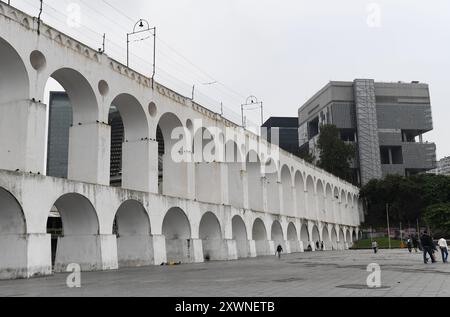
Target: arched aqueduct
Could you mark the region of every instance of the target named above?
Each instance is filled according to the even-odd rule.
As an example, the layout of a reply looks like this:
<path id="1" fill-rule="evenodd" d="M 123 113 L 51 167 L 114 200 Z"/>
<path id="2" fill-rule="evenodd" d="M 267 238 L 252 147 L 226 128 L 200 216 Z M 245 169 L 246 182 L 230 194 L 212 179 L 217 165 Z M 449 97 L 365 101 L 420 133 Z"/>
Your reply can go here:
<path id="1" fill-rule="evenodd" d="M 126 266 L 158 265 L 164 262 L 201 262 L 205 260 L 228 260 L 272 254 L 279 243 L 288 252 L 303 252 L 309 244 L 314 251 L 316 241 L 323 241 L 326 251 L 347 249 L 359 235 L 359 228 L 363 215 L 357 188 L 265 142 L 253 134 L 186 98 L 50 27 L 41 23 L 39 36 L 35 19 L 5 4 L 0 4 L 0 278 L 30 277 L 50 274 L 54 271 L 64 271 L 69 263 L 79 263 L 83 270 L 106 270 Z M 61 84 L 69 96 L 73 112 L 73 124 L 70 129 L 67 179 L 46 176 L 47 107 L 44 103 L 44 90 L 49 77 Z M 122 183 L 120 188 L 110 186 L 110 150 L 111 128 L 107 123 L 111 104 L 118 108 L 124 124 L 125 138 L 122 149 Z M 51 209 L 59 211 L 63 230 L 53 251 L 47 225 Z M 196 160 L 197 151 L 204 152 L 207 147 L 214 157 L 210 160 Z M 185 147 L 177 151 L 173 130 L 179 131 Z M 179 162 L 174 161 L 174 153 L 189 159 Z M 200 143 L 191 147 L 200 131 Z M 162 136 L 158 143 L 158 130 Z M 213 140 L 212 146 L 205 139 Z M 270 149 L 266 154 L 261 148 Z M 233 138 L 228 137 L 231 130 Z"/>

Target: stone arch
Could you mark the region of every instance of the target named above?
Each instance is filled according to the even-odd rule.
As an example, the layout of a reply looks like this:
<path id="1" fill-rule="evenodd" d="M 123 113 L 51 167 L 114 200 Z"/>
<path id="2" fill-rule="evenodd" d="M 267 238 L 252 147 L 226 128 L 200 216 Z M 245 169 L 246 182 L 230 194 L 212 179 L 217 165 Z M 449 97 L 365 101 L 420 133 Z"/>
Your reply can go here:
<path id="1" fill-rule="evenodd" d="M 26 233 L 26 222 L 24 213 L 20 204 L 10 192 L 0 187 L 0 279 L 7 278 L 13 278 L 22 277 L 20 272 L 15 271 L 11 271 L 11 268 L 21 268 L 25 270 L 27 267 L 27 249 L 26 240 L 21 237 Z"/>
<path id="2" fill-rule="evenodd" d="M 346 245 L 347 247 L 351 247 L 351 234 L 349 229 L 347 229 L 346 232 Z"/>
<path id="3" fill-rule="evenodd" d="M 314 180 L 311 176 L 307 176 L 306 180 L 306 184 L 307 206 L 307 210 L 306 214 L 309 219 L 313 219 L 316 218 L 317 213 L 316 200 L 316 195 L 315 191 Z"/>
<path id="4" fill-rule="evenodd" d="M 257 218 L 254 222 L 252 230 L 252 238 L 255 242 L 257 255 L 266 255 L 270 253 L 269 243 L 268 240 L 266 228 L 264 222 L 259 218 Z"/>
<path id="5" fill-rule="evenodd" d="M 313 248 L 316 250 L 320 249 L 320 245 L 322 240 L 321 239 L 320 232 L 317 225 L 313 225 L 312 228 L 311 233 L 312 231 L 312 241 L 310 241 L 314 244 Z M 319 244 L 319 249 L 317 246 L 317 241 Z"/>
<path id="6" fill-rule="evenodd" d="M 288 166 L 287 165 L 283 165 L 281 172 L 282 193 L 283 193 L 282 199 L 283 203 L 284 214 L 290 216 L 295 216 L 296 214 L 294 207 L 293 189 L 291 172 Z"/>
<path id="7" fill-rule="evenodd" d="M 204 259 L 208 261 L 223 260 L 227 260 L 227 249 L 225 245 L 222 237 L 222 233 L 220 224 L 219 220 L 216 215 L 211 212 L 206 212 L 203 216 L 200 222 L 199 232 L 199 236 L 202 241 Z"/>
<path id="8" fill-rule="evenodd" d="M 353 229 L 352 232 L 352 240 L 353 244 L 358 241 L 358 239 L 357 234 L 355 229 Z"/>
<path id="9" fill-rule="evenodd" d="M 177 207 L 169 209 L 164 218 L 162 228 L 162 234 L 164 235 L 166 242 L 166 246 L 167 260 L 169 263 L 174 262 L 189 263 L 194 262 L 191 235 L 191 228 L 189 220 L 187 216 L 183 210 Z"/>
<path id="10" fill-rule="evenodd" d="M 50 77 L 56 80 L 64 89 L 69 97 L 72 108 L 73 116 L 73 125 L 76 126 L 82 124 L 91 124 L 95 122 L 99 119 L 99 108 L 96 96 L 94 90 L 86 77 L 77 70 L 70 68 L 60 68 L 52 73 Z"/>
<path id="11" fill-rule="evenodd" d="M 250 151 L 247 156 L 246 161 L 247 178 L 248 200 L 249 206 L 251 210 L 258 211 L 263 211 L 263 193 L 261 169 L 261 162 L 257 153 L 253 151 Z"/>
<path id="12" fill-rule="evenodd" d="M 318 210 L 320 217 L 321 218 L 325 218 L 326 216 L 325 202 L 326 196 L 325 190 L 323 184 L 323 182 L 319 179 L 317 182 L 316 188 L 318 205 Z"/>
<path id="13" fill-rule="evenodd" d="M 338 250 L 338 246 L 339 246 L 338 242 L 338 238 L 336 230 L 334 226 L 333 225 L 331 232 L 331 241 L 333 250 Z"/>
<path id="14" fill-rule="evenodd" d="M 306 252 L 311 242 L 309 234 L 308 227 L 306 223 L 303 223 L 301 229 L 300 234 L 301 242 L 303 243 L 303 247 Z M 312 249 L 312 244 L 311 247 Z"/>
<path id="15" fill-rule="evenodd" d="M 285 251 L 286 253 L 286 245 L 282 227 L 279 221 L 277 220 L 275 220 L 272 225 L 271 230 L 271 239 L 274 243 L 275 249 L 276 249 L 278 245 L 281 245 Z"/>
<path id="16" fill-rule="evenodd" d="M 297 230 L 294 223 L 290 222 L 288 225 L 287 234 L 287 239 L 289 242 L 290 246 L 290 250 L 293 254 L 294 253 L 300 252 L 300 247 L 298 235 Z"/>
<path id="17" fill-rule="evenodd" d="M 150 265 L 153 263 L 153 246 L 151 238 L 151 226 L 149 216 L 145 208 L 140 201 L 133 200 L 127 200 L 121 204 L 116 213 L 115 218 L 115 223 L 113 231 L 117 236 L 118 261 L 120 267 L 130 267 Z"/>
<path id="18" fill-rule="evenodd" d="M 58 198 L 54 204 L 52 211 L 60 216 L 62 225 L 62 232 L 57 237 L 55 254 L 53 254 L 54 262 L 54 270 L 57 272 L 64 272 L 68 264 L 75 263 L 79 264 L 84 271 L 103 270 L 100 242 L 98 215 L 90 200 L 84 196 L 77 193 L 67 193 Z"/>
<path id="19" fill-rule="evenodd" d="M 236 242 L 238 259 L 239 258 L 245 258 L 249 257 L 249 253 L 250 253 L 247 229 L 244 220 L 239 216 L 237 215 L 233 217 L 232 222 L 232 226 L 233 240 L 237 241 Z"/>
<path id="20" fill-rule="evenodd" d="M 322 240 L 324 244 L 324 250 L 332 250 L 333 248 L 331 240 L 328 229 L 326 225 L 324 225 L 322 232 Z"/>
<path id="21" fill-rule="evenodd" d="M 216 163 L 220 161 L 221 152 L 223 152 L 222 146 L 220 143 L 221 136 L 217 132 L 215 128 L 200 127 L 195 133 L 193 139 L 193 155 L 195 163 L 195 187 L 196 199 L 199 201 L 219 204 L 221 201 L 221 195 L 222 191 L 221 184 L 221 167 Z M 211 192 L 211 187 L 218 189 Z M 206 182 L 201 180 L 207 179 L 209 180 Z"/>
<path id="22" fill-rule="evenodd" d="M 150 191 L 150 185 L 149 175 L 150 175 L 149 126 L 148 119 L 143 107 L 137 99 L 131 95 L 126 93 L 122 93 L 115 97 L 111 104 L 108 121 L 111 128 L 111 145 L 110 172 L 111 182 L 115 182 L 120 184 L 125 188 L 133 190 Z"/>
<path id="23" fill-rule="evenodd" d="M 228 178 L 228 203 L 233 206 L 240 208 L 244 208 L 244 202 L 243 195 L 244 191 L 243 184 L 242 172 L 243 168 L 243 158 L 240 150 L 236 142 L 229 140 L 225 146 L 225 160 L 227 168 Z"/>
<path id="24" fill-rule="evenodd" d="M 277 163 L 273 159 L 269 159 L 264 166 L 264 170 L 266 182 L 267 190 L 267 207 L 269 212 L 274 213 L 278 213 L 280 210 L 280 202 L 279 187 L 279 183 Z"/>
<path id="25" fill-rule="evenodd" d="M 24 61 L 15 49 L 7 41 L 0 37 L 0 56 L 2 57 L 0 61 L 0 73 L 8 76 L 0 76 L 0 105 L 4 105 L 10 102 L 13 102 L 30 99 L 29 96 L 30 87 L 29 76 Z"/>
<path id="26" fill-rule="evenodd" d="M 43 147 L 45 140 L 45 134 L 36 134 L 44 129 L 37 129 L 40 123 L 41 127 L 45 124 L 45 110 L 41 107 L 31 104 L 29 100 L 30 88 L 29 76 L 23 60 L 16 50 L 5 40 L 0 37 L 0 133 L 0 169 L 14 170 L 19 169 L 29 172 L 32 168 L 34 172 L 43 171 L 44 160 L 43 153 L 39 153 L 39 157 L 34 152 L 34 162 L 27 162 L 26 153 L 30 151 L 30 144 L 34 144 L 38 141 Z M 27 134 L 31 135 L 31 140 L 26 140 Z M 30 127 L 31 122 L 33 131 L 28 131 Z"/>
<path id="27" fill-rule="evenodd" d="M 297 211 L 297 215 L 301 217 L 306 217 L 307 215 L 306 211 L 307 209 L 307 202 L 305 194 L 305 187 L 303 177 L 301 172 L 297 171 L 295 175 L 295 187 L 296 197 Z"/>
<path id="28" fill-rule="evenodd" d="M 333 222 L 335 221 L 334 216 L 334 202 L 332 188 L 330 184 L 328 183 L 327 183 L 325 191 L 325 207 L 327 218 L 327 220 Z"/>
<path id="29" fill-rule="evenodd" d="M 345 236 L 342 228 L 340 228 L 339 231 L 339 248 L 340 250 L 344 250 L 345 248 Z"/>
<path id="30" fill-rule="evenodd" d="M 188 177 L 187 163 L 186 159 L 190 159 L 191 153 L 190 138 L 183 126 L 182 121 L 174 114 L 169 112 L 163 114 L 159 120 L 156 133 L 158 145 L 158 185 L 160 194 L 178 197 L 187 197 Z M 178 141 L 185 149 L 174 149 Z M 178 155 L 175 161 L 172 155 Z M 171 137 L 174 131 L 178 132 Z"/>

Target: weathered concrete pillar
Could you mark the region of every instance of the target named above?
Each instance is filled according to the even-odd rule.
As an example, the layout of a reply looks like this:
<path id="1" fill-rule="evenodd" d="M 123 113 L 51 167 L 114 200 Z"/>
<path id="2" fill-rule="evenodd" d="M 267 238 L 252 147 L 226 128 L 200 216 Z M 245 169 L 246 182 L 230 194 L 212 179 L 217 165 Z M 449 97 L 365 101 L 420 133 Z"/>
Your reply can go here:
<path id="1" fill-rule="evenodd" d="M 111 127 L 108 125 L 100 123 L 91 123 L 87 124 L 77 125 L 70 128 L 69 137 L 68 175 L 68 179 L 76 181 L 105 185 L 109 186 L 110 182 L 110 149 Z"/>
<path id="2" fill-rule="evenodd" d="M 44 174 L 46 164 L 45 159 L 46 135 L 46 105 L 28 100 L 22 100 L 0 105 L 0 169 L 11 170 L 13 171 L 18 170 L 25 172 L 39 173 Z"/>
<path id="3" fill-rule="evenodd" d="M 237 241 L 232 239 L 227 239 L 223 242 L 225 242 L 228 254 L 227 255 L 227 260 L 237 260 L 238 258 L 238 252 L 237 245 Z"/>
<path id="4" fill-rule="evenodd" d="M 132 267 L 149 266 L 154 264 L 154 254 L 152 237 L 149 235 L 128 235 L 118 237 L 117 241 L 118 253 L 118 261 L 119 267 Z"/>
<path id="5" fill-rule="evenodd" d="M 153 246 L 152 244 L 153 256 L 153 264 L 156 265 L 160 265 L 167 262 L 166 244 L 166 240 L 164 236 L 162 235 L 152 235 L 152 240 Z"/>
<path id="6" fill-rule="evenodd" d="M 58 238 L 57 249 L 55 263 L 55 272 L 64 272 L 69 264 L 74 263 L 80 265 L 82 271 L 114 270 L 118 268 L 117 248 L 116 235 L 74 235 L 72 236 L 65 236 Z"/>
<path id="7" fill-rule="evenodd" d="M 0 279 L 8 279 L 27 278 L 50 275 L 52 274 L 51 251 L 51 236 L 47 234 L 28 234 L 24 235 L 0 235 Z"/>
<path id="8" fill-rule="evenodd" d="M 141 140 L 143 141 L 127 142 L 123 143 L 122 148 L 122 187 L 127 189 L 153 193 L 158 193 L 158 142 L 147 140 Z"/>
<path id="9" fill-rule="evenodd" d="M 256 241 L 254 240 L 249 240 L 249 257 L 253 258 L 257 257 L 258 253 L 257 255 L 256 245 Z"/>
<path id="10" fill-rule="evenodd" d="M 275 255 L 276 247 L 278 246 L 275 246 L 275 241 L 271 240 L 269 240 L 268 243 L 268 253 L 266 254 L 271 255 Z"/>
<path id="11" fill-rule="evenodd" d="M 299 251 L 300 253 L 304 253 L 305 251 L 305 247 L 302 241 L 299 241 Z"/>
<path id="12" fill-rule="evenodd" d="M 285 241 L 285 252 L 286 254 L 290 254 L 293 253 L 291 247 L 291 241 Z"/>
<path id="13" fill-rule="evenodd" d="M 192 262 L 197 263 L 203 263 L 204 261 L 203 249 L 202 240 L 200 239 L 191 239 L 190 257 Z"/>

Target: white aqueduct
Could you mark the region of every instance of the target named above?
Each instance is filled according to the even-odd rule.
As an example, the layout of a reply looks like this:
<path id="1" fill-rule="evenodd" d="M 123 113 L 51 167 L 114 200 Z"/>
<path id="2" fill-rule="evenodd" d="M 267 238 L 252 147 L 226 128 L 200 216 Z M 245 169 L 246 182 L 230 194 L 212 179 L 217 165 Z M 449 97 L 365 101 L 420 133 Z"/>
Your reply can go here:
<path id="1" fill-rule="evenodd" d="M 324 241 L 326 251 L 347 249 L 359 235 L 359 228 L 363 215 L 357 188 L 281 150 L 276 159 L 257 150 L 266 144 L 274 154 L 278 148 L 267 144 L 255 135 L 169 89 L 42 23 L 39 29 L 36 19 L 4 3 L 0 3 L 0 278 L 28 278 L 65 270 L 69 263 L 79 263 L 83 270 L 109 270 L 124 266 L 158 265 L 168 261 L 199 262 L 206 260 L 227 260 L 273 254 L 275 245 L 281 244 L 287 252 L 302 252 L 309 244 L 314 251 L 316 241 Z M 68 93 L 73 110 L 73 124 L 70 130 L 69 145 L 68 180 L 45 176 L 47 106 L 43 103 L 45 85 L 50 77 L 58 81 Z M 184 128 L 186 144 L 193 142 L 191 135 L 200 132 L 213 137 L 209 130 L 234 131 L 243 142 L 223 139 L 225 132 L 218 136 L 226 146 L 211 151 L 223 152 L 233 148 L 235 161 L 173 161 L 172 151 L 176 143 L 171 134 L 176 127 Z M 111 127 L 107 124 L 109 110 L 112 103 L 119 109 L 125 128 L 122 164 L 122 184 L 120 188 L 110 187 L 110 151 Z M 57 207 L 63 223 L 63 234 L 58 238 L 57 249 L 52 262 L 51 236 L 46 232 L 50 209 Z M 164 147 L 162 184 L 159 180 L 157 130 L 159 126 L 163 136 Z M 185 157 L 193 157 L 195 152 L 184 150 Z M 265 168 L 269 162 L 275 169 Z M 202 127 L 195 126 L 199 119 Z"/>

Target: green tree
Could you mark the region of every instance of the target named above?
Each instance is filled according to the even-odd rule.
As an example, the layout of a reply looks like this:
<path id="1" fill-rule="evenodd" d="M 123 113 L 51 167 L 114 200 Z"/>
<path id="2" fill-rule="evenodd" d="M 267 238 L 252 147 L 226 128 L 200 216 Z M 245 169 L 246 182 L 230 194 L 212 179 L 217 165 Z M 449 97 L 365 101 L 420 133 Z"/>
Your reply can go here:
<path id="1" fill-rule="evenodd" d="M 450 203 L 450 177 L 424 174 L 408 177 L 397 175 L 389 175 L 380 180 L 373 180 L 361 188 L 360 196 L 367 202 L 368 212 L 366 216 L 366 224 L 374 226 L 385 225 L 386 221 L 386 204 L 390 205 L 390 220 L 395 223 L 402 222 L 406 226 L 407 223 L 413 224 L 417 220 L 421 221 L 424 220 L 424 213 L 427 207 L 432 205 Z"/>
<path id="2" fill-rule="evenodd" d="M 430 226 L 433 231 L 434 236 L 439 235 L 448 237 L 450 233 L 450 203 L 442 203 L 429 206 L 425 209 L 424 217 L 426 222 L 428 226 Z"/>
<path id="3" fill-rule="evenodd" d="M 340 133 L 336 126 L 332 125 L 322 125 L 318 141 L 318 148 L 320 151 L 320 157 L 317 166 L 327 171 L 332 174 L 345 180 L 352 181 L 352 175 L 350 166 L 351 162 L 355 157 L 356 150 L 354 145 L 345 143 L 340 137 Z"/>

